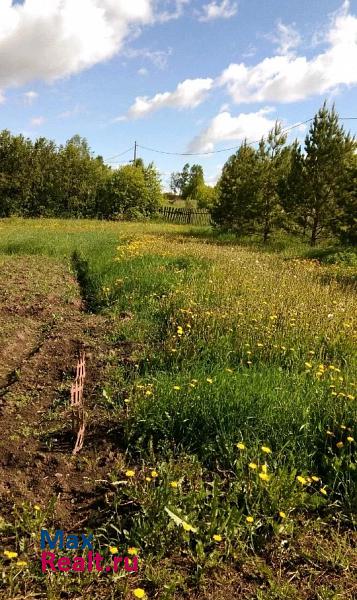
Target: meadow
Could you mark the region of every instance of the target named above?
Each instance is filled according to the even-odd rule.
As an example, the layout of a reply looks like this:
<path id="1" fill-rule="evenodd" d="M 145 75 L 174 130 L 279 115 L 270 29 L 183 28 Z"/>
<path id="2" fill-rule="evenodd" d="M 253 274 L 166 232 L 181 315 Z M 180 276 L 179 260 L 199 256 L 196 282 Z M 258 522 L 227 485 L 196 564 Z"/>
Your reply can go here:
<path id="1" fill-rule="evenodd" d="M 337 249 L 332 260 L 327 248 L 312 253 L 305 244 L 279 235 L 265 247 L 253 240 L 216 235 L 208 229 L 159 223 L 109 223 L 97 221 L 0 219 L 0 258 L 28 256 L 59 262 L 76 277 L 86 311 L 104 316 L 111 324 L 103 334 L 109 348 L 122 348 L 120 361 L 108 351 L 105 379 L 100 379 L 97 402 L 121 431 L 107 479 L 110 492 L 105 507 L 91 514 L 91 526 L 105 548 L 130 547 L 137 551 L 144 564 L 133 585 L 129 579 L 117 578 L 108 596 L 84 579 L 45 582 L 27 564 L 23 571 L 11 559 L 4 562 L 2 579 L 15 598 L 27 580 L 27 591 L 56 598 L 65 590 L 69 597 L 168 598 L 314 598 L 322 600 L 353 597 L 356 583 L 353 576 L 357 499 L 356 278 L 355 253 Z M 9 527 L 19 528 L 23 554 L 34 552 L 28 539 L 37 535 L 40 524 L 52 525 L 49 513 L 41 506 L 33 518 L 33 508 L 26 505 L 6 517 Z"/>

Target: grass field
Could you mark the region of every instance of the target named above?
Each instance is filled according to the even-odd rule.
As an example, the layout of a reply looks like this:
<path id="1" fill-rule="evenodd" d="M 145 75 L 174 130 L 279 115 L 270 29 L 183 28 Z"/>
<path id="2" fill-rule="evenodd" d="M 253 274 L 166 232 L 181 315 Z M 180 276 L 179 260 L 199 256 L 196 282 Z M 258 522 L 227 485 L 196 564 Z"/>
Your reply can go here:
<path id="1" fill-rule="evenodd" d="M 95 379 L 88 412 L 94 431 L 111 445 L 93 450 L 90 437 L 78 459 L 54 450 L 72 471 L 79 470 L 89 482 L 87 493 L 102 500 L 89 510 L 78 531 L 91 530 L 101 549 L 135 547 L 141 560 L 139 574 L 127 576 L 41 576 L 37 562 L 40 526 L 69 528 L 57 508 L 61 501 L 54 488 L 44 501 L 38 488 L 31 496 L 14 498 L 7 492 L 0 522 L 7 550 L 16 552 L 18 557 L 2 559 L 4 597 L 133 598 L 137 588 L 149 598 L 348 599 L 357 593 L 355 543 L 357 497 L 356 404 L 356 269 L 352 253 L 337 252 L 341 260 L 320 262 L 303 243 L 280 237 L 263 248 L 255 241 L 215 235 L 207 229 L 160 224 L 0 219 L 0 257 L 4 290 L 11 274 L 32 271 L 27 296 L 19 298 L 24 276 L 14 277 L 11 288 L 18 305 L 32 306 L 40 294 L 43 304 L 52 293 L 48 318 L 17 312 L 9 320 L 9 310 L 0 311 L 4 342 L 16 338 L 20 327 L 28 327 L 21 350 L 34 344 L 39 331 L 75 318 L 57 304 L 74 306 L 83 300 L 82 312 L 99 318 L 98 332 L 90 354 L 100 354 L 101 368 L 90 376 Z M 49 411 L 54 432 L 65 408 L 64 384 L 56 388 Z M 16 369 L 18 344 L 8 344 L 3 370 Z M 9 381 L 2 396 L 5 407 L 19 400 Z M 105 454 L 109 457 L 100 475 L 85 471 Z M 91 329 L 86 321 L 82 326 L 90 345 Z M 315 255 L 321 259 L 329 255 L 325 248 Z M 75 316 L 77 332 L 83 322 Z"/>

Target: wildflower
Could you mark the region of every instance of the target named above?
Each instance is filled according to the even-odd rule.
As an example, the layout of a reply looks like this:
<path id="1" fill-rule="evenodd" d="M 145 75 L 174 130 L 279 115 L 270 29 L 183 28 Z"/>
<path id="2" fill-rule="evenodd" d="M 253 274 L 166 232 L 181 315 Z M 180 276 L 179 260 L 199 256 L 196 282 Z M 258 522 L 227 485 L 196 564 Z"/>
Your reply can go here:
<path id="1" fill-rule="evenodd" d="M 214 535 L 213 536 L 213 540 L 217 542 L 221 542 L 222 541 L 222 537 L 220 535 L 216 534 Z"/>
<path id="2" fill-rule="evenodd" d="M 214 381 L 210 378 L 207 378 L 206 381 L 210 384 L 214 383 L 212 382 Z"/>
<path id="3" fill-rule="evenodd" d="M 257 343 L 257 347 L 261 348 L 264 347 L 264 344 L 260 343 Z"/>
<path id="4" fill-rule="evenodd" d="M 256 463 L 252 462 L 251 463 L 250 462 L 248 466 L 251 470 L 255 470 L 259 467 L 258 466 Z"/>
<path id="5" fill-rule="evenodd" d="M 147 390 L 145 393 L 146 396 L 152 396 L 153 394 L 154 393 L 150 390 Z"/>
<path id="6" fill-rule="evenodd" d="M 287 518 L 286 517 L 286 513 L 283 511 L 279 511 L 279 516 L 283 519 Z"/>
<path id="7" fill-rule="evenodd" d="M 151 477 L 147 477 L 149 476 L 145 477 L 145 481 L 148 482 L 152 481 Z"/>
<path id="8" fill-rule="evenodd" d="M 348 436 L 347 439 L 347 441 L 351 443 L 354 442 L 354 438 L 352 436 Z"/>
<path id="9" fill-rule="evenodd" d="M 309 362 L 305 362 L 305 367 L 309 369 L 313 368 L 312 367 L 312 364 Z"/>
<path id="10" fill-rule="evenodd" d="M 146 598 L 146 594 L 144 590 L 141 588 L 137 588 L 133 591 L 133 596 L 134 594 L 135 598 L 142 599 Z"/>
<path id="11" fill-rule="evenodd" d="M 181 387 L 176 385 L 172 387 L 174 388 L 173 389 L 178 391 L 182 388 Z"/>
<path id="12" fill-rule="evenodd" d="M 129 555 L 134 556 L 136 556 L 138 553 L 138 549 L 135 547 L 129 547 L 127 551 Z"/>
<path id="13" fill-rule="evenodd" d="M 264 481 L 268 482 L 270 480 L 270 476 L 266 473 L 262 472 L 260 473 L 259 474 L 259 478 L 263 481 Z"/>
<path id="14" fill-rule="evenodd" d="M 127 470 L 125 473 L 125 475 L 129 478 L 131 478 L 135 476 L 135 471 L 133 470 Z"/>
<path id="15" fill-rule="evenodd" d="M 151 472 L 151 477 L 153 478 L 157 478 L 158 476 L 158 472 L 154 470 L 152 471 Z"/>
<path id="16" fill-rule="evenodd" d="M 41 509 L 41 507 L 40 506 L 36 504 L 35 506 L 34 504 L 34 510 L 36 511 L 40 511 Z"/>
<path id="17" fill-rule="evenodd" d="M 183 520 L 182 525 L 184 530 L 188 532 L 190 532 L 191 531 L 195 533 L 198 530 L 193 527 L 193 526 L 188 523 L 184 521 Z"/>
<path id="18" fill-rule="evenodd" d="M 302 476 L 300 476 L 300 475 L 296 477 L 297 481 L 303 485 L 306 485 L 307 483 L 306 479 Z"/>
<path id="19" fill-rule="evenodd" d="M 321 488 L 320 491 L 320 493 L 326 496 L 327 496 L 327 492 L 325 488 Z"/>
<path id="20" fill-rule="evenodd" d="M 247 516 L 246 518 L 246 522 L 248 523 L 252 523 L 254 522 L 254 518 L 251 516 Z"/>
<path id="21" fill-rule="evenodd" d="M 268 472 L 268 468 L 266 464 L 264 464 L 263 466 L 262 464 L 261 471 L 266 474 Z"/>
<path id="22" fill-rule="evenodd" d="M 118 552 L 118 548 L 114 546 L 109 546 L 109 552 L 112 554 L 117 554 Z"/>
<path id="23" fill-rule="evenodd" d="M 266 446 L 262 446 L 261 449 L 264 453 L 269 454 L 272 452 L 270 448 Z"/>
<path id="24" fill-rule="evenodd" d="M 334 436 L 333 432 L 332 432 L 329 430 L 327 430 L 326 433 L 327 436 L 332 436 L 330 437 Z"/>
<path id="25" fill-rule="evenodd" d="M 315 482 L 321 481 L 320 480 L 320 478 L 316 476 L 312 476 L 311 479 Z"/>
<path id="26" fill-rule="evenodd" d="M 336 447 L 340 449 L 341 448 L 345 445 L 344 444 L 342 441 L 338 441 L 340 442 L 337 442 Z"/>
<path id="27" fill-rule="evenodd" d="M 180 326 L 178 326 L 177 329 L 177 334 L 180 336 L 182 336 L 184 332 L 183 333 L 183 328 Z"/>
<path id="28" fill-rule="evenodd" d="M 241 442 L 240 442 L 236 444 L 236 447 L 241 450 L 245 450 L 246 448 L 245 444 Z"/>
<path id="29" fill-rule="evenodd" d="M 5 556 L 10 559 L 15 558 L 19 557 L 18 556 L 18 554 L 16 552 L 5 550 L 4 553 Z"/>
<path id="30" fill-rule="evenodd" d="M 172 481 L 171 483 L 170 481 L 170 486 L 175 489 L 178 488 L 178 482 L 176 481 Z"/>
<path id="31" fill-rule="evenodd" d="M 25 561 L 17 561 L 16 565 L 20 567 L 24 567 L 27 566 L 28 563 Z"/>

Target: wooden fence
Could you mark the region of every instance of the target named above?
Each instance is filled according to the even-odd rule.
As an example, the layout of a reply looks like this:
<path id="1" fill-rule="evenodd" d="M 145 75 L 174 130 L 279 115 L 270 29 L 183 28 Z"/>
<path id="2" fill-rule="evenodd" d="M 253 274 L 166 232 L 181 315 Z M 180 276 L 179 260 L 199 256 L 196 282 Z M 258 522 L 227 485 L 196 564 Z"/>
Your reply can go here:
<path id="1" fill-rule="evenodd" d="M 205 209 L 177 208 L 175 207 L 163 207 L 158 211 L 164 219 L 170 222 L 183 224 L 200 225 L 211 225 L 211 219 L 209 211 Z"/>

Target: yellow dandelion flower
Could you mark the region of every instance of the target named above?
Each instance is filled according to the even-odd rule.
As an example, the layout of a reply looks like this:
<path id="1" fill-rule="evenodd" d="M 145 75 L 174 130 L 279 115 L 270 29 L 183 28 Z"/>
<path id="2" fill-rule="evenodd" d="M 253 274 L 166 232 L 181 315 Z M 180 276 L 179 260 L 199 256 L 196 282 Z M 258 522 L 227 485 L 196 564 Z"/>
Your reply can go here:
<path id="1" fill-rule="evenodd" d="M 19 557 L 18 556 L 17 552 L 16 552 L 5 550 L 4 553 L 5 556 L 10 559 L 15 558 Z"/>
<path id="2" fill-rule="evenodd" d="M 170 481 L 170 486 L 175 489 L 178 488 L 178 482 L 176 481 L 172 481 L 171 483 Z"/>
<path id="3" fill-rule="evenodd" d="M 283 511 L 279 511 L 279 516 L 283 519 L 287 518 L 286 517 L 286 513 Z"/>
<path id="4" fill-rule="evenodd" d="M 113 546 L 109 546 L 109 552 L 112 554 L 117 554 L 119 551 L 117 547 Z"/>
<path id="5" fill-rule="evenodd" d="M 270 476 L 266 473 L 262 472 L 260 473 L 259 474 L 259 478 L 263 481 L 264 481 L 268 482 L 270 480 Z"/>
<path id="6" fill-rule="evenodd" d="M 125 473 L 126 477 L 130 478 L 135 477 L 135 471 L 133 470 L 127 470 Z"/>
<path id="7" fill-rule="evenodd" d="M 26 567 L 28 563 L 25 561 L 17 561 L 16 565 L 20 567 Z"/>
<path id="8" fill-rule="evenodd" d="M 140 599 L 142 599 L 146 598 L 146 594 L 144 590 L 141 588 L 136 588 L 133 592 L 134 597 Z"/>
<path id="9" fill-rule="evenodd" d="M 334 433 L 329 430 L 327 430 L 326 433 L 327 436 L 332 436 L 330 437 L 334 436 Z"/>
<path id="10" fill-rule="evenodd" d="M 241 450 L 245 450 L 246 448 L 245 444 L 241 442 L 240 442 L 236 444 L 236 447 Z"/>
<path id="11" fill-rule="evenodd" d="M 251 470 L 255 470 L 259 467 L 258 466 L 256 463 L 252 462 L 251 463 L 250 462 L 248 466 Z"/>
<path id="12" fill-rule="evenodd" d="M 214 381 L 210 378 L 207 378 L 206 381 L 210 384 L 214 383 L 212 382 Z"/>
<path id="13" fill-rule="evenodd" d="M 222 540 L 222 539 L 221 535 L 216 534 L 214 535 L 213 536 L 213 540 L 217 542 L 221 542 Z"/>
<path id="14" fill-rule="evenodd" d="M 266 474 L 268 471 L 268 466 L 265 464 L 263 464 L 261 468 L 261 471 Z"/>
<path id="15" fill-rule="evenodd" d="M 188 532 L 195 532 L 198 530 L 193 527 L 193 526 L 188 523 L 184 521 L 183 520 L 182 525 L 183 529 Z"/>
<path id="16" fill-rule="evenodd" d="M 311 476 L 311 479 L 315 482 L 319 482 L 320 480 L 321 479 L 317 476 Z"/>
<path id="17" fill-rule="evenodd" d="M 136 556 L 138 553 L 138 548 L 134 547 L 129 547 L 127 551 L 129 555 L 134 556 Z"/>
<path id="18" fill-rule="evenodd" d="M 338 441 L 340 442 L 337 442 L 336 447 L 340 449 L 341 448 L 345 445 L 344 444 L 342 441 Z"/>
<path id="19" fill-rule="evenodd" d="M 302 476 L 300 475 L 296 477 L 297 481 L 303 485 L 306 485 L 307 483 L 306 479 Z"/>
<path id="20" fill-rule="evenodd" d="M 178 391 L 182 388 L 181 387 L 176 385 L 172 387 L 174 388 L 173 389 Z"/>
<path id="21" fill-rule="evenodd" d="M 347 441 L 351 443 L 354 442 L 354 438 L 352 436 L 348 436 L 347 439 Z"/>
<path id="22" fill-rule="evenodd" d="M 154 471 L 151 471 L 151 477 L 153 478 L 157 478 L 159 475 L 157 471 L 156 470 L 152 470 Z"/>
<path id="23" fill-rule="evenodd" d="M 254 518 L 251 516 L 247 516 L 246 518 L 246 522 L 248 523 L 252 523 L 254 522 Z"/>
<path id="24" fill-rule="evenodd" d="M 147 477 L 149 476 L 145 477 L 145 481 L 147 482 L 151 482 L 152 481 L 151 477 Z"/>
<path id="25" fill-rule="evenodd" d="M 327 496 L 327 492 L 325 488 L 321 488 L 320 491 L 320 493 L 326 496 Z"/>
<path id="26" fill-rule="evenodd" d="M 264 453 L 269 454 L 272 452 L 270 448 L 266 446 L 262 446 L 261 449 Z"/>
<path id="27" fill-rule="evenodd" d="M 34 510 L 37 512 L 41 510 L 41 507 L 40 506 L 36 504 L 35 506 L 34 504 Z"/>

